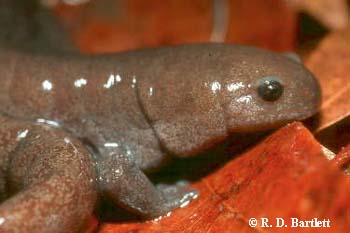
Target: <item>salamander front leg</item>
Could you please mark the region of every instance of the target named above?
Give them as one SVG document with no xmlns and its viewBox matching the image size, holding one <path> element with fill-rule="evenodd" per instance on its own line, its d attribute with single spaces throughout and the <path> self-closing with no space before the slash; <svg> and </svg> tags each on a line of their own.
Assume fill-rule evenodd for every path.
<svg viewBox="0 0 350 233">
<path fill-rule="evenodd" d="M 166 188 L 163 186 L 156 188 L 144 173 L 130 159 L 130 158 L 122 153 L 116 153 L 113 155 L 102 159 L 98 162 L 99 180 L 103 193 L 115 203 L 145 218 L 154 218 L 160 216 L 165 215 L 174 208 L 177 208 L 193 199 L 197 196 L 197 192 L 192 190 L 188 190 L 185 186 L 179 185 L 172 189 Z"/>
</svg>

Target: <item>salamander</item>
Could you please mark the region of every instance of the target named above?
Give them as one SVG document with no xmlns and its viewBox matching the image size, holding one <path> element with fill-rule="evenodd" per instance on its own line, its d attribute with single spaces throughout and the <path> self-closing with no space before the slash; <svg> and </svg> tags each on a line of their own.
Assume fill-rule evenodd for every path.
<svg viewBox="0 0 350 233">
<path fill-rule="evenodd" d="M 32 53 L 7 49 L 0 49 L 0 110 L 1 116 L 0 135 L 0 168 L 0 193 L 4 200 L 0 207 L 0 228 L 14 232 L 29 232 L 34 229 L 45 232 L 59 232 L 63 225 L 70 231 L 91 213 L 98 196 L 105 196 L 113 203 L 139 215 L 149 218 L 163 215 L 195 197 L 197 193 L 180 185 L 173 188 L 160 188 L 153 185 L 146 174 L 163 165 L 171 156 L 184 157 L 194 156 L 227 138 L 232 133 L 246 133 L 276 128 L 292 121 L 305 119 L 315 114 L 320 106 L 320 87 L 313 75 L 294 57 L 248 46 L 214 43 L 203 43 L 148 49 L 143 49 L 115 54 L 99 55 Z M 62 195 L 65 189 L 71 190 L 72 195 L 62 199 L 71 205 L 62 206 L 53 219 L 46 216 L 58 205 L 56 199 L 45 201 L 48 197 Z M 15 212 L 25 206 L 23 202 L 30 203 L 31 212 Z M 45 224 L 45 229 L 41 229 L 39 222 L 50 221 L 56 224 Z M 77 205 L 85 200 L 84 208 Z M 75 179 L 83 180 L 75 183 Z M 63 182 L 65 188 L 60 188 Z"/>
</svg>

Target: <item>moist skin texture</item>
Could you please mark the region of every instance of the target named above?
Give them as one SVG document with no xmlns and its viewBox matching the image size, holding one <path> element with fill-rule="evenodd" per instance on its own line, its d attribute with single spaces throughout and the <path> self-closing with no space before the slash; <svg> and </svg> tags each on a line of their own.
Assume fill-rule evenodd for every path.
<svg viewBox="0 0 350 233">
<path fill-rule="evenodd" d="M 254 132 L 278 127 L 290 121 L 304 119 L 316 113 L 320 103 L 320 88 L 312 74 L 305 69 L 301 63 L 288 56 L 250 47 L 224 44 L 198 44 L 165 48 L 140 50 L 112 55 L 89 56 L 36 54 L 0 49 L 0 114 L 0 196 L 4 200 L 0 207 L 0 232 L 78 232 L 92 211 L 98 195 L 104 195 L 116 204 L 144 217 L 150 218 L 163 215 L 198 195 L 193 191 L 189 191 L 180 185 L 176 187 L 155 187 L 144 174 L 156 169 L 168 159 L 170 154 L 182 157 L 193 156 L 227 137 L 232 132 Z M 283 94 L 274 101 L 265 101 L 257 91 L 263 80 L 270 77 L 276 78 L 283 87 Z"/>
</svg>

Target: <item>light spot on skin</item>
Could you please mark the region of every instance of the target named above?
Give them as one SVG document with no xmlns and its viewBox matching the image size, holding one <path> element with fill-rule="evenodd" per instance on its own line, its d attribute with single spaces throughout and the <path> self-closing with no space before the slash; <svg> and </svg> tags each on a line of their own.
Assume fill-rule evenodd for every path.
<svg viewBox="0 0 350 233">
<path fill-rule="evenodd" d="M 245 95 L 247 96 L 242 96 L 235 100 L 238 102 L 239 103 L 249 104 L 252 100 L 252 96 L 250 95 Z"/>
<path fill-rule="evenodd" d="M 116 82 L 121 82 L 121 79 L 120 75 L 117 75 L 115 78 Z"/>
<path fill-rule="evenodd" d="M 131 153 L 132 155 L 131 150 L 128 149 L 126 152 L 127 155 L 131 155 Z"/>
<path fill-rule="evenodd" d="M 189 200 L 185 202 L 180 205 L 180 208 L 183 208 L 187 206 L 190 202 Z"/>
<path fill-rule="evenodd" d="M 152 222 L 159 222 L 163 217 L 164 216 L 160 216 L 152 220 Z"/>
<path fill-rule="evenodd" d="M 55 121 L 51 120 L 48 120 L 39 118 L 39 119 L 36 120 L 37 123 L 41 123 L 49 125 L 55 127 L 60 127 L 59 123 Z"/>
<path fill-rule="evenodd" d="M 1 217 L 0 218 L 0 225 L 1 225 L 7 220 L 5 218 Z"/>
<path fill-rule="evenodd" d="M 120 75 L 119 74 L 115 75 L 114 74 L 110 74 L 110 75 L 106 82 L 103 86 L 104 88 L 109 89 L 113 86 L 120 82 L 121 82 L 122 79 Z"/>
<path fill-rule="evenodd" d="M 217 93 L 216 92 L 221 90 L 221 85 L 218 81 L 214 81 L 211 85 L 211 89 L 213 93 Z"/>
<path fill-rule="evenodd" d="M 196 199 L 196 197 L 197 199 L 199 195 L 198 192 L 194 191 L 190 192 L 184 195 L 180 201 L 180 203 L 183 203 L 180 206 L 180 208 L 182 208 L 188 205 L 191 201 L 192 200 Z"/>
<path fill-rule="evenodd" d="M 115 142 L 106 142 L 105 144 L 104 142 L 104 147 L 119 147 L 119 144 Z"/>
<path fill-rule="evenodd" d="M 42 89 L 45 91 L 51 91 L 53 87 L 53 84 L 50 82 L 52 81 L 46 80 L 42 82 Z"/>
<path fill-rule="evenodd" d="M 150 87 L 149 90 L 149 96 L 152 96 L 153 94 L 153 87 Z"/>
<path fill-rule="evenodd" d="M 131 87 L 134 88 L 135 88 L 137 81 L 137 80 L 135 76 L 133 76 L 132 83 Z"/>
<path fill-rule="evenodd" d="M 164 218 L 166 217 L 170 217 L 172 213 L 170 210 L 169 212 L 167 212 L 164 216 L 160 216 L 152 220 L 152 222 L 156 223 L 157 222 L 158 222 Z"/>
<path fill-rule="evenodd" d="M 66 137 L 64 138 L 64 142 L 68 144 L 71 143 L 70 139 Z"/>
<path fill-rule="evenodd" d="M 28 129 L 24 129 L 26 130 L 22 130 L 18 131 L 17 136 L 17 141 L 18 141 L 26 137 L 29 131 Z"/>
<path fill-rule="evenodd" d="M 232 83 L 227 86 L 227 90 L 231 92 L 236 91 L 240 89 L 245 87 L 245 84 L 242 82 L 238 82 L 236 83 Z"/>
<path fill-rule="evenodd" d="M 114 171 L 114 177 L 117 178 L 121 177 L 122 176 L 124 172 L 122 168 L 120 166 L 118 169 L 117 167 Z"/>
<path fill-rule="evenodd" d="M 74 86 L 78 88 L 82 88 L 80 87 L 87 85 L 87 80 L 83 78 L 81 78 L 74 81 Z"/>
</svg>

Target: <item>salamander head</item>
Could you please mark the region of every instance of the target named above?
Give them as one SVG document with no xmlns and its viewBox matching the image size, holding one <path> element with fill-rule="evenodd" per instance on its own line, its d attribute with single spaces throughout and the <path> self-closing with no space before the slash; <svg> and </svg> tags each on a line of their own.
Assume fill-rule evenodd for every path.
<svg viewBox="0 0 350 233">
<path fill-rule="evenodd" d="M 289 122 L 296 120 L 302 120 L 315 114 L 320 106 L 321 94 L 320 88 L 318 83 L 314 77 L 301 63 L 294 59 L 287 56 L 254 48 L 246 47 L 234 55 L 235 63 L 230 70 L 230 74 L 223 78 L 226 87 L 221 94 L 221 101 L 225 114 L 228 130 L 235 132 L 246 132 L 263 130 L 277 127 Z M 241 64 L 237 66 L 237 61 Z"/>
<path fill-rule="evenodd" d="M 189 156 L 203 150 L 224 139 L 232 132 L 242 133 L 272 129 L 292 121 L 305 119 L 316 113 L 320 104 L 320 87 L 311 73 L 305 69 L 301 63 L 290 57 L 264 50 L 243 46 L 224 44 L 199 44 L 197 45 L 186 45 L 173 48 L 166 48 L 158 50 L 151 58 L 148 54 L 151 63 L 142 66 L 143 75 L 147 77 L 147 81 L 139 82 L 139 95 L 143 109 L 164 148 L 180 156 Z"/>
</svg>

